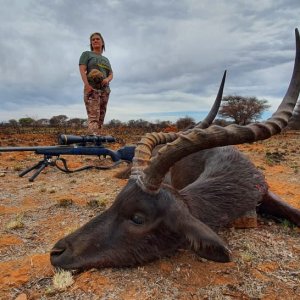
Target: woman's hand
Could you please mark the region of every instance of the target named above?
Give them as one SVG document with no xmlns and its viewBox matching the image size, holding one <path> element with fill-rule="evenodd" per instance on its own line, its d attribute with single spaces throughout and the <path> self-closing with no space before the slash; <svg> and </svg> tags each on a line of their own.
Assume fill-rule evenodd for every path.
<svg viewBox="0 0 300 300">
<path fill-rule="evenodd" d="M 92 86 L 88 85 L 90 84 L 86 84 L 85 83 L 84 88 L 86 94 L 90 93 L 93 89 Z"/>
<path fill-rule="evenodd" d="M 85 65 L 79 65 L 79 68 L 82 79 L 84 86 L 84 91 L 86 94 L 90 93 L 93 89 L 88 82 L 86 71 L 87 71 L 87 66 Z"/>
<path fill-rule="evenodd" d="M 109 82 L 109 78 L 106 78 L 102 80 L 102 86 L 107 86 L 108 85 L 110 81 Z"/>
</svg>

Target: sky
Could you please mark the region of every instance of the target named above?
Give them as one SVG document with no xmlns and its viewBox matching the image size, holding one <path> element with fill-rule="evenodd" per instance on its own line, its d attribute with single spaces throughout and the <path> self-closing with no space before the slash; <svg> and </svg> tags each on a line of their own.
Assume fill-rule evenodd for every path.
<svg viewBox="0 0 300 300">
<path fill-rule="evenodd" d="M 275 111 L 286 91 L 292 74 L 295 51 L 294 29 L 300 26 L 300 0 L 254 0 L 250 1 L 234 0 L 158 0 L 154 1 L 142 0 L 50 0 L 0 0 L 0 58 L 0 123 L 29 116 L 36 120 L 64 114 L 70 118 L 87 118 L 83 97 L 83 85 L 79 72 L 78 61 L 82 52 L 89 49 L 89 35 L 94 32 L 102 32 L 107 50 L 102 54 L 110 60 L 114 73 L 114 79 L 111 83 L 111 91 L 105 122 L 115 119 L 123 121 L 142 119 L 149 121 L 169 120 L 174 121 L 182 117 L 189 116 L 199 122 L 210 108 L 215 98 L 224 70 L 228 72 L 223 95 L 234 94 L 244 96 L 255 96 L 259 99 L 266 99 L 271 106 L 269 114 Z"/>
</svg>

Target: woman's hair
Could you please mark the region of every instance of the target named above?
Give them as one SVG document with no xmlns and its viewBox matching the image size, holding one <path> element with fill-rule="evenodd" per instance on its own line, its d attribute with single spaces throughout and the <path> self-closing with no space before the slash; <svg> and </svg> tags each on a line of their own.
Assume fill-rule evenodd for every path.
<svg viewBox="0 0 300 300">
<path fill-rule="evenodd" d="M 101 39 L 103 44 L 102 49 L 102 51 L 105 51 L 105 43 L 103 38 L 101 34 L 97 32 L 95 32 L 91 34 L 90 37 L 90 47 L 91 51 L 93 51 L 92 42 L 92 38 L 96 35 L 98 35 Z"/>
</svg>

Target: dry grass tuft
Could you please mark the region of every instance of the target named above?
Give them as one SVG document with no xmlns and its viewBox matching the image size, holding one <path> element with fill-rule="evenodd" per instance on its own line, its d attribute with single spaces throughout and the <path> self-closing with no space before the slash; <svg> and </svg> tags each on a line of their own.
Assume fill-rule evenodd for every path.
<svg viewBox="0 0 300 300">
<path fill-rule="evenodd" d="M 64 234 L 64 235 L 68 235 L 76 231 L 80 226 L 78 225 L 73 225 L 75 226 L 70 226 L 66 228 L 65 227 Z"/>
<path fill-rule="evenodd" d="M 24 168 L 23 167 L 20 163 L 17 163 L 17 164 L 13 166 L 13 170 L 16 171 L 20 171 Z"/>
<path fill-rule="evenodd" d="M 97 208 L 99 207 L 104 209 L 108 206 L 109 202 L 109 200 L 105 198 L 101 198 L 99 199 L 94 199 L 90 200 L 87 202 L 87 206 L 91 208 Z"/>
<path fill-rule="evenodd" d="M 71 272 L 69 271 L 60 270 L 56 272 L 53 277 L 53 288 L 57 290 L 64 290 L 68 287 L 72 285 L 74 282 L 74 280 Z"/>
<path fill-rule="evenodd" d="M 19 214 L 17 215 L 6 224 L 6 229 L 9 230 L 19 229 L 24 228 L 24 223 L 23 218 L 24 220 L 24 214 Z"/>
<path fill-rule="evenodd" d="M 62 198 L 64 199 L 59 199 L 57 202 L 58 206 L 61 207 L 67 207 L 72 205 L 73 204 L 73 200 L 68 198 Z"/>
</svg>

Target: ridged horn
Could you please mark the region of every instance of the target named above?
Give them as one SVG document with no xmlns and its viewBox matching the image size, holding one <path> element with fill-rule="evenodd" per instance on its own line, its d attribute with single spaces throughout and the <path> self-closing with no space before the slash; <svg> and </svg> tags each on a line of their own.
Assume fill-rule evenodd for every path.
<svg viewBox="0 0 300 300">
<path fill-rule="evenodd" d="M 300 129 L 300 99 L 299 99 L 293 112 L 293 114 L 289 121 L 288 126 L 287 124 L 287 129 L 291 129 L 298 130 Z"/>
<path fill-rule="evenodd" d="M 172 132 L 168 133 L 158 132 L 160 133 L 153 132 L 155 133 L 148 133 L 139 141 L 135 150 L 135 154 L 132 162 L 131 177 L 134 177 L 142 174 L 144 168 L 148 166 L 152 152 L 155 147 L 159 145 L 168 143 L 173 141 L 177 139 L 179 133 Z"/>
<path fill-rule="evenodd" d="M 202 128 L 202 129 L 206 128 L 210 126 L 214 120 L 218 112 L 221 102 L 222 99 L 225 82 L 226 76 L 227 71 L 225 69 L 222 79 L 216 98 L 214 103 L 210 111 L 206 117 L 205 118 L 205 119 L 199 122 L 195 125 L 192 125 L 184 129 L 183 131 L 186 131 L 193 128 Z"/>
<path fill-rule="evenodd" d="M 150 159 L 150 163 L 139 179 L 139 181 L 145 190 L 153 192 L 158 191 L 165 175 L 172 165 L 184 157 L 200 150 L 222 146 L 239 144 L 253 142 L 266 139 L 280 132 L 287 124 L 292 114 L 298 98 L 300 89 L 300 50 L 299 31 L 295 28 L 296 44 L 296 53 L 292 77 L 287 91 L 283 99 L 276 112 L 267 121 L 263 122 L 250 124 L 246 126 L 235 125 L 235 124 L 224 127 L 214 125 L 206 129 L 202 129 L 196 128 L 191 131 L 177 134 L 179 137 L 173 142 L 168 144 L 161 148 L 156 156 Z"/>
<path fill-rule="evenodd" d="M 226 75 L 226 71 L 225 69 L 222 79 L 216 98 L 212 107 L 205 119 L 201 121 L 195 125 L 191 128 L 185 128 L 182 132 L 178 133 L 165 133 L 161 132 L 157 133 L 156 132 L 147 134 L 139 141 L 135 150 L 135 154 L 131 171 L 131 176 L 134 177 L 142 173 L 143 169 L 149 165 L 150 159 L 153 150 L 156 146 L 172 142 L 178 138 L 179 134 L 186 131 L 189 131 L 193 128 L 205 128 L 211 125 L 218 112 L 222 98 L 225 83 Z"/>
</svg>

